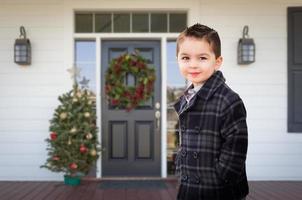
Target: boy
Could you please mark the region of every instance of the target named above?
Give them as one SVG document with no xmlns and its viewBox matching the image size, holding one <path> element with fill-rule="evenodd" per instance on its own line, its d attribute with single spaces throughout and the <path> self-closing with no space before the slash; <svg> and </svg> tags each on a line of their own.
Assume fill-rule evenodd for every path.
<svg viewBox="0 0 302 200">
<path fill-rule="evenodd" d="M 216 31 L 204 25 L 196 24 L 185 29 L 179 36 L 177 40 L 177 59 L 181 73 L 191 84 L 185 91 L 183 96 L 175 103 L 174 107 L 179 116 L 180 132 L 180 147 L 176 159 L 176 170 L 180 178 L 180 183 L 177 196 L 178 200 L 239 200 L 244 199 L 249 192 L 245 166 L 248 142 L 248 138 L 246 120 L 246 111 L 243 103 L 239 96 L 226 85 L 222 72 L 218 71 L 222 63 L 220 39 Z"/>
</svg>

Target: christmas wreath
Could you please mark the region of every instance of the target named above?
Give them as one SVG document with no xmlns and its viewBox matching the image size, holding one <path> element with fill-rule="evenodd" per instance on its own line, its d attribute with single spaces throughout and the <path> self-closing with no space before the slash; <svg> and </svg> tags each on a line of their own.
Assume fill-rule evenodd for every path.
<svg viewBox="0 0 302 200">
<path fill-rule="evenodd" d="M 105 92 L 111 105 L 115 106 L 117 108 L 125 109 L 129 111 L 134 108 L 146 101 L 153 95 L 155 78 L 155 71 L 154 67 L 149 67 L 147 64 L 147 60 L 140 56 L 138 52 L 130 54 L 124 54 L 116 58 L 111 61 L 106 73 L 105 80 Z M 129 73 L 135 77 L 135 86 L 129 86 L 125 84 L 125 79 Z"/>
</svg>

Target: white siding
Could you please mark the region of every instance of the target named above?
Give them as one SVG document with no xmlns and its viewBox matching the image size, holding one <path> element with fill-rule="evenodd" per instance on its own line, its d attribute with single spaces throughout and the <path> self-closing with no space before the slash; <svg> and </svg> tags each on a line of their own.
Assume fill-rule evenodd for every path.
<svg viewBox="0 0 302 200">
<path fill-rule="evenodd" d="M 54 0 L 6 1 L 0 0 L 0 180 L 58 180 L 62 175 L 52 173 L 47 170 L 38 168 L 45 162 L 47 153 L 45 139 L 49 134 L 49 120 L 52 116 L 54 109 L 58 103 L 57 96 L 70 88 L 70 80 L 66 68 L 70 67 L 64 65 L 64 9 L 62 1 Z M 19 28 L 21 25 L 25 26 L 27 37 L 30 39 L 32 47 L 32 65 L 27 67 L 16 65 L 13 61 L 13 47 L 15 39 L 19 37 Z"/>
<path fill-rule="evenodd" d="M 46 159 L 46 144 L 44 140 L 48 135 L 49 121 L 58 102 L 57 96 L 70 89 L 71 83 L 67 70 L 72 62 L 72 42 L 73 34 L 72 16 L 73 10 L 82 9 L 92 10 L 99 9 L 116 10 L 120 7 L 124 9 L 134 10 L 138 9 L 189 10 L 189 24 L 197 22 L 206 24 L 216 29 L 222 38 L 222 51 L 224 62 L 222 69 L 230 86 L 241 95 L 245 103 L 248 114 L 249 138 L 249 147 L 247 163 L 247 171 L 249 180 L 302 180 L 302 134 L 293 134 L 287 133 L 287 27 L 286 12 L 288 6 L 302 6 L 301 0 L 267 0 L 263 1 L 233 0 L 211 0 L 169 1 L 157 0 L 153 1 L 123 0 L 110 1 L 84 0 L 71 1 L 55 0 L 0 0 L 0 180 L 57 180 L 63 177 L 59 174 L 52 173 L 39 167 Z M 19 28 L 21 24 L 25 26 L 27 34 L 32 44 L 32 65 L 28 67 L 21 67 L 13 63 L 13 47 L 14 41 L 19 35 Z M 236 58 L 238 40 L 242 35 L 243 25 L 249 25 L 249 35 L 254 38 L 256 45 L 256 63 L 246 66 L 238 66 Z"/>
<path fill-rule="evenodd" d="M 248 112 L 249 144 L 247 163 L 247 172 L 249 180 L 302 180 L 302 134 L 293 134 L 287 132 L 287 6 L 302 6 L 302 0 L 267 0 L 263 1 L 233 0 L 224 1 L 212 0 L 202 0 L 200 8 L 201 9 L 200 22 L 213 27 L 218 31 L 222 39 L 222 54 L 224 58 L 224 63 L 222 69 L 226 77 L 228 83 L 234 90 L 238 92 L 244 101 Z M 242 30 L 245 24 L 249 26 L 249 34 L 254 40 L 256 44 L 256 63 L 246 66 L 237 66 L 236 61 L 238 40 L 242 35 Z"/>
</svg>

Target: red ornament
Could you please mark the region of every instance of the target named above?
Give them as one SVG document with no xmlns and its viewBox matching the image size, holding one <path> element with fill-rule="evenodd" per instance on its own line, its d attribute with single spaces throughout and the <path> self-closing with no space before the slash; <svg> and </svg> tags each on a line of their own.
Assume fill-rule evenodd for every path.
<svg viewBox="0 0 302 200">
<path fill-rule="evenodd" d="M 118 105 L 119 104 L 119 100 L 117 99 L 112 99 L 111 102 L 112 105 Z"/>
<path fill-rule="evenodd" d="M 57 161 L 61 159 L 57 156 L 53 156 L 53 160 Z"/>
<path fill-rule="evenodd" d="M 69 166 L 69 168 L 75 170 L 73 169 L 77 169 L 77 167 L 78 167 L 76 163 L 70 163 Z"/>
<path fill-rule="evenodd" d="M 57 138 L 57 133 L 55 132 L 53 132 L 50 134 L 51 140 L 56 140 Z"/>
<path fill-rule="evenodd" d="M 81 145 L 80 148 L 80 152 L 82 153 L 86 153 L 88 149 L 83 145 Z"/>
</svg>

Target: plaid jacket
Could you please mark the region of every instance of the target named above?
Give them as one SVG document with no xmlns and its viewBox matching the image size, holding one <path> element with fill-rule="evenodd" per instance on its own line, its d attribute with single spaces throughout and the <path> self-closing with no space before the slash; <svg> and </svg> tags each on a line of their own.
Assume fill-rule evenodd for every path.
<svg viewBox="0 0 302 200">
<path fill-rule="evenodd" d="M 226 85 L 222 72 L 216 71 L 205 83 L 188 104 L 183 96 L 175 103 L 174 107 L 179 116 L 180 136 L 180 146 L 176 158 L 176 169 L 177 173 L 180 177 L 180 184 L 177 198 L 183 200 L 236 200 L 245 197 L 249 192 L 245 166 L 248 142 L 248 137 L 246 121 L 246 111 L 243 103 L 239 96 Z"/>
</svg>

